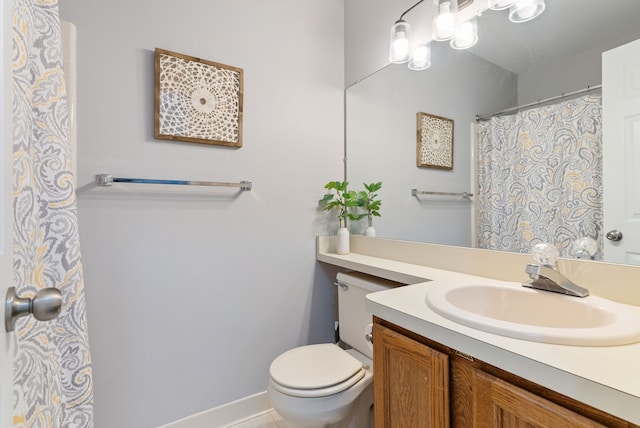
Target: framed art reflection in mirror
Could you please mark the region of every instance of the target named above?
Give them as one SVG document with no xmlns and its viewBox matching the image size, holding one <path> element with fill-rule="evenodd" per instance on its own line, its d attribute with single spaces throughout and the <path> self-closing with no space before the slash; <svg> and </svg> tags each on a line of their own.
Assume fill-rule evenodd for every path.
<svg viewBox="0 0 640 428">
<path fill-rule="evenodd" d="M 416 152 L 417 166 L 427 168 L 453 169 L 454 122 L 452 119 L 421 112 L 417 112 L 417 148 Z"/>
</svg>

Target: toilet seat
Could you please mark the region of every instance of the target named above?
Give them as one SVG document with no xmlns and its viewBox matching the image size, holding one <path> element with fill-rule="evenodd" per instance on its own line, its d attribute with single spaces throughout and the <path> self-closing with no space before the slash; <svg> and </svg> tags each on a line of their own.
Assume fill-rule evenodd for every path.
<svg viewBox="0 0 640 428">
<path fill-rule="evenodd" d="M 270 372 L 273 387 L 285 394 L 300 397 L 321 397 L 339 393 L 354 385 L 365 376 L 364 364 L 360 361 L 336 345 L 330 344 L 307 345 L 287 351 L 275 359 L 271 365 Z"/>
</svg>

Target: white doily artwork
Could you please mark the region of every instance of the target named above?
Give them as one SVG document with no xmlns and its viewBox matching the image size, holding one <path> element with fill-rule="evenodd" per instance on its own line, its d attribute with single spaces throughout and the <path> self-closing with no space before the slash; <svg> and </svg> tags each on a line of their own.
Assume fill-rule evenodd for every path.
<svg viewBox="0 0 640 428">
<path fill-rule="evenodd" d="M 155 109 L 154 132 L 155 138 L 209 144 L 242 147 L 243 69 L 160 49 L 155 49 Z"/>
<path fill-rule="evenodd" d="M 448 169 L 453 169 L 454 120 L 425 113 L 417 112 L 417 149 L 416 154 L 418 167 Z"/>
</svg>

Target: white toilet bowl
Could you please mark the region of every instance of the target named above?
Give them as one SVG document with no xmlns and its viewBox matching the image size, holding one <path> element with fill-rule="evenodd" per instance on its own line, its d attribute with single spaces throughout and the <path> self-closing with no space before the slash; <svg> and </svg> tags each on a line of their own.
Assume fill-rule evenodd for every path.
<svg viewBox="0 0 640 428">
<path fill-rule="evenodd" d="M 370 409 L 373 404 L 373 363 L 370 358 L 352 349 L 346 351 L 334 344 L 320 344 L 300 347 L 286 352 L 275 359 L 271 366 L 268 393 L 272 406 L 290 426 L 301 427 L 370 428 Z"/>
</svg>

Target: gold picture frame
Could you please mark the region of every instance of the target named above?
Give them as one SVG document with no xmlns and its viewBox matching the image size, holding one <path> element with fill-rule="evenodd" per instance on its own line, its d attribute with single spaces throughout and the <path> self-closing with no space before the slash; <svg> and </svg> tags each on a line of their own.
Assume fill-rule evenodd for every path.
<svg viewBox="0 0 640 428">
<path fill-rule="evenodd" d="M 422 112 L 417 112 L 417 142 L 416 155 L 417 167 L 428 168 L 435 168 L 453 170 L 454 126 L 454 120 Z"/>
<path fill-rule="evenodd" d="M 154 123 L 154 138 L 160 139 L 236 147 L 242 147 L 243 91 L 243 69 L 157 48 L 155 54 Z"/>
</svg>

